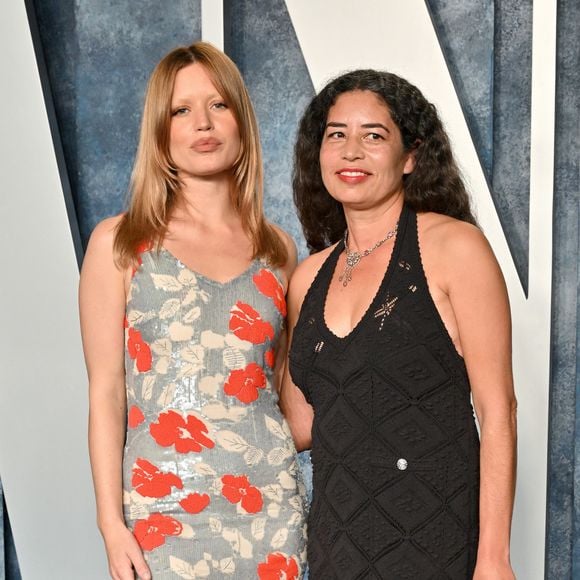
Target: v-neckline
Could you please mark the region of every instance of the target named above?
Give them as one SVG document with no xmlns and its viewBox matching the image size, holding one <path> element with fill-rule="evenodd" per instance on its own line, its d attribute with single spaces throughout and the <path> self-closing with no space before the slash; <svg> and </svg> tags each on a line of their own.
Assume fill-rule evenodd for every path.
<svg viewBox="0 0 580 580">
<path fill-rule="evenodd" d="M 319 317 L 321 330 L 327 338 L 341 344 L 347 344 L 356 335 L 371 312 L 378 310 L 380 300 L 385 288 L 390 280 L 394 268 L 396 264 L 402 241 L 404 239 L 407 226 L 408 208 L 404 204 L 399 217 L 398 228 L 393 247 L 385 273 L 378 288 L 376 293 L 361 317 L 352 329 L 346 335 L 342 336 L 335 334 L 326 322 L 326 305 L 331 282 L 334 276 L 339 257 L 344 249 L 344 240 L 340 241 L 327 260 L 325 264 L 325 271 L 326 285 L 321 306 L 322 310 Z"/>
<path fill-rule="evenodd" d="M 164 246 L 161 246 L 160 251 L 168 255 L 173 260 L 187 271 L 196 276 L 196 278 L 202 279 L 211 285 L 215 285 L 221 287 L 226 287 L 233 284 L 251 272 L 255 266 L 257 260 L 253 258 L 248 267 L 227 281 L 222 282 L 209 277 L 193 269 L 187 265 Z"/>
</svg>

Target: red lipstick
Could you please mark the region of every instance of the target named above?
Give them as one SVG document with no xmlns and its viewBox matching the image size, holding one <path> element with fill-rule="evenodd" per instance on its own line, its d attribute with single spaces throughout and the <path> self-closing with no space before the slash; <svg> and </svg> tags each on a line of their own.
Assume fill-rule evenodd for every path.
<svg viewBox="0 0 580 580">
<path fill-rule="evenodd" d="M 349 167 L 347 168 L 342 168 L 336 172 L 337 177 L 342 181 L 348 184 L 357 184 L 362 182 L 368 178 L 370 174 L 366 171 L 362 169 L 354 167 Z"/>
</svg>

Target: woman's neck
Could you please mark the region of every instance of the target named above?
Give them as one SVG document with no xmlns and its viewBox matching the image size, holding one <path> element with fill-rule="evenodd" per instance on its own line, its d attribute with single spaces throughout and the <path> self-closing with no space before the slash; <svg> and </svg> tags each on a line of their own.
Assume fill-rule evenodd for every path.
<svg viewBox="0 0 580 580">
<path fill-rule="evenodd" d="M 174 207 L 172 219 L 197 223 L 202 223 L 208 226 L 228 223 L 239 220 L 239 215 L 233 206 L 230 191 L 232 179 L 228 176 L 220 178 L 213 176 L 209 178 L 186 178 L 182 180 L 183 184 Z"/>
<path fill-rule="evenodd" d="M 385 237 L 385 235 L 396 227 L 404 202 L 404 195 L 395 197 L 379 207 L 363 210 L 354 210 L 347 207 L 344 208 L 348 231 L 348 246 L 351 251 L 363 251 L 371 247 L 378 241 Z"/>
</svg>

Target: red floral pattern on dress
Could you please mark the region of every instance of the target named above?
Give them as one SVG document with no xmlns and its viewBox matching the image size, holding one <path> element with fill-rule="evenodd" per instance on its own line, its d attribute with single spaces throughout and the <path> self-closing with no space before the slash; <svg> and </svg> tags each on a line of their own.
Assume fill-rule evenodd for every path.
<svg viewBox="0 0 580 580">
<path fill-rule="evenodd" d="M 150 551 L 164 544 L 166 536 L 177 536 L 182 532 L 183 528 L 182 524 L 177 520 L 168 516 L 163 515 L 160 513 L 153 513 L 146 519 L 141 519 L 136 521 L 133 532 L 141 548 L 145 551 Z"/>
<path fill-rule="evenodd" d="M 182 480 L 176 474 L 169 472 L 163 472 L 147 460 L 142 458 L 138 458 L 132 471 L 132 485 L 141 496 L 148 497 L 162 498 L 170 494 L 172 486 L 182 490 L 183 486 Z"/>
<path fill-rule="evenodd" d="M 273 368 L 275 365 L 275 357 L 274 350 L 270 349 L 264 353 L 264 361 L 266 365 L 270 368 Z"/>
<path fill-rule="evenodd" d="M 299 570 L 296 560 L 292 557 L 288 557 L 281 553 L 276 552 L 268 554 L 265 562 L 261 562 L 257 568 L 258 578 L 261 580 L 294 580 L 298 578 Z"/>
<path fill-rule="evenodd" d="M 150 425 L 150 432 L 152 436 L 158 444 L 164 447 L 168 447 L 174 445 L 177 452 L 181 453 L 196 452 L 201 452 L 204 447 L 209 448 L 213 448 L 215 444 L 211 439 L 206 436 L 208 432 L 208 427 L 199 419 L 193 415 L 188 415 L 185 419 L 180 413 L 170 410 L 159 414 L 157 422 Z"/>
<path fill-rule="evenodd" d="M 257 513 L 261 511 L 263 504 L 263 500 L 262 495 L 259 489 L 251 485 L 246 475 L 239 476 L 227 475 L 222 476 L 221 480 L 223 485 L 222 490 L 222 495 L 229 501 L 236 504 L 240 503 L 242 508 L 249 513 Z"/>
<path fill-rule="evenodd" d="M 137 370 L 140 372 L 146 372 L 151 369 L 152 357 L 150 346 L 143 340 L 140 331 L 133 328 L 128 328 L 128 336 L 127 347 L 130 358 L 136 361 Z"/>
<path fill-rule="evenodd" d="M 253 281 L 259 291 L 264 295 L 271 299 L 282 316 L 285 317 L 287 310 L 284 289 L 274 274 L 269 269 L 262 269 L 253 276 Z"/>
<path fill-rule="evenodd" d="M 158 558 L 160 565 L 170 569 L 169 555 L 177 555 L 171 545 L 194 543 L 207 554 L 212 552 L 214 561 L 199 561 L 185 558 L 201 575 L 258 578 L 269 573 L 272 578 L 299 578 L 304 568 L 303 520 L 297 517 L 299 492 L 280 485 L 283 470 L 291 474 L 292 460 L 280 452 L 283 417 L 268 404 L 272 370 L 282 362 L 274 353 L 284 310 L 282 287 L 264 264 L 254 263 L 242 283 L 218 288 L 191 274 L 168 253 L 162 252 L 157 259 L 147 252 L 140 255 L 142 264 L 134 276 L 124 318 L 127 365 L 127 444 L 124 468 L 124 511 L 138 543 L 147 557 Z M 257 432 L 252 418 L 246 413 L 251 405 L 263 425 Z M 182 325 L 194 328 L 194 336 L 182 341 Z M 218 533 L 213 523 L 221 521 L 222 533 Z M 230 531 L 240 533 L 238 546 Z M 212 551 L 220 540 L 219 558 Z M 190 389 L 191 399 L 180 391 Z M 268 429 L 264 429 L 264 413 Z"/>
<path fill-rule="evenodd" d="M 237 301 L 235 306 L 231 309 L 230 314 L 229 329 L 239 338 L 250 342 L 254 344 L 263 344 L 268 338 L 273 341 L 274 335 L 274 330 L 272 326 L 269 322 L 263 320 L 258 312 L 249 305 L 241 301 Z"/>
<path fill-rule="evenodd" d="M 149 241 L 143 241 L 136 247 L 135 252 L 136 257 L 137 261 L 137 265 L 132 269 L 132 277 L 134 276 L 139 268 L 143 264 L 142 260 L 141 255 L 152 248 L 152 243 Z"/>
<path fill-rule="evenodd" d="M 187 512 L 193 514 L 197 514 L 204 510 L 210 503 L 210 496 L 207 494 L 192 493 L 187 496 L 179 502 L 182 508 Z"/>
<path fill-rule="evenodd" d="M 258 389 L 264 389 L 266 386 L 266 378 L 262 368 L 253 361 L 243 369 L 232 370 L 224 386 L 224 391 L 227 395 L 234 396 L 240 401 L 247 404 L 252 402 L 258 399 Z"/>
<path fill-rule="evenodd" d="M 134 405 L 129 409 L 128 416 L 128 428 L 135 428 L 143 422 L 145 418 L 141 410 L 138 406 Z"/>
</svg>

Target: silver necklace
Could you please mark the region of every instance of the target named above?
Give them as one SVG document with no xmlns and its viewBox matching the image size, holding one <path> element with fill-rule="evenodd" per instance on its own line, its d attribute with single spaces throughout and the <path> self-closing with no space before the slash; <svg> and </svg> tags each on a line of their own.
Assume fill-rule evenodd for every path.
<svg viewBox="0 0 580 580">
<path fill-rule="evenodd" d="M 387 233 L 385 237 L 373 245 L 372 247 L 365 250 L 363 252 L 351 251 L 348 246 L 348 229 L 345 231 L 344 242 L 346 257 L 345 269 L 339 278 L 345 288 L 352 279 L 352 271 L 362 259 L 370 254 L 390 239 L 396 235 L 398 227 L 398 221 L 393 229 Z"/>
</svg>

